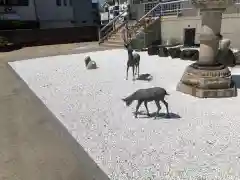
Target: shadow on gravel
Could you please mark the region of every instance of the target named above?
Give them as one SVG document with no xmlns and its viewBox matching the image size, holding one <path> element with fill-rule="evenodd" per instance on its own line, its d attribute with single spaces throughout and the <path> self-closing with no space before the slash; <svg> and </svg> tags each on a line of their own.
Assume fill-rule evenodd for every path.
<svg viewBox="0 0 240 180">
<path fill-rule="evenodd" d="M 145 73 L 147 74 L 140 74 L 138 78 L 137 79 L 137 80 L 146 81 L 152 81 L 153 77 L 151 74 Z"/>
<path fill-rule="evenodd" d="M 175 113 L 172 113 L 170 112 L 168 117 L 166 113 L 159 113 L 157 116 L 156 120 L 159 119 L 180 119 L 181 117 L 181 116 Z M 156 117 L 156 112 L 150 113 L 150 116 L 148 116 L 146 112 L 142 111 L 140 111 L 139 110 L 138 115 L 142 115 L 138 117 L 141 118 L 152 118 Z"/>
</svg>

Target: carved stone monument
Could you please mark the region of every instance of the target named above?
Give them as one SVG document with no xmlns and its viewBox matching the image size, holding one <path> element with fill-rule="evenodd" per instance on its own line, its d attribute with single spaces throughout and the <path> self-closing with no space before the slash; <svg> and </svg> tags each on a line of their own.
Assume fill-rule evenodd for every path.
<svg viewBox="0 0 240 180">
<path fill-rule="evenodd" d="M 177 86 L 177 90 L 186 94 L 202 98 L 232 97 L 237 96 L 237 92 L 235 84 L 232 80 L 230 70 L 225 66 L 221 64 L 217 63 L 216 56 L 218 51 L 219 43 L 219 39 L 216 35 L 221 32 L 221 28 L 222 14 L 228 6 L 233 4 L 232 0 L 190 0 L 195 7 L 200 9 L 201 15 L 202 24 L 200 38 L 200 47 L 199 60 L 187 67 L 181 79 L 181 80 Z"/>
</svg>

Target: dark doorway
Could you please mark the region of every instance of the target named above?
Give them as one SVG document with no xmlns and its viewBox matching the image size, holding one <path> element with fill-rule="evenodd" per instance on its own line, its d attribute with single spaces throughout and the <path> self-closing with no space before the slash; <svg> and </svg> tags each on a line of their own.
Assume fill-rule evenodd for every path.
<svg viewBox="0 0 240 180">
<path fill-rule="evenodd" d="M 195 38 L 196 28 L 185 28 L 184 31 L 184 46 L 194 46 L 195 44 Z"/>
</svg>

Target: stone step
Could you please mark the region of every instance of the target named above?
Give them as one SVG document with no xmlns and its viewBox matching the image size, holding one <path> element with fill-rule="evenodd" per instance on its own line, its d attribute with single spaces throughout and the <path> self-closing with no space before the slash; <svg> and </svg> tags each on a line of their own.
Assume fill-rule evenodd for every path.
<svg viewBox="0 0 240 180">
<path fill-rule="evenodd" d="M 101 43 L 108 46 L 112 46 L 123 47 L 124 43 L 122 39 L 117 39 L 109 38 L 109 39 L 104 41 L 104 43 Z"/>
<path fill-rule="evenodd" d="M 120 37 L 111 37 L 107 39 L 110 41 L 124 42 L 123 41 L 121 37 Z"/>
<path fill-rule="evenodd" d="M 115 38 L 121 38 L 121 33 L 114 33 L 116 34 L 112 34 L 111 37 L 112 39 L 112 37 Z"/>
<path fill-rule="evenodd" d="M 123 48 L 124 47 L 122 42 L 122 44 L 118 44 L 105 41 L 105 42 L 100 44 L 100 46 L 108 47 L 119 48 Z"/>
<path fill-rule="evenodd" d="M 123 45 L 125 43 L 121 40 L 117 40 L 109 39 L 104 42 L 114 44 L 119 44 Z"/>
</svg>

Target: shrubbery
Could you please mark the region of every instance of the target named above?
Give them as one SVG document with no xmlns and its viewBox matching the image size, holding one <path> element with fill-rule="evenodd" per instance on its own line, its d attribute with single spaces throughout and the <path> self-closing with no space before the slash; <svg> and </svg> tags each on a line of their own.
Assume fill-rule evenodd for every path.
<svg viewBox="0 0 240 180">
<path fill-rule="evenodd" d="M 0 47 L 7 46 L 9 44 L 9 40 L 8 42 L 7 38 L 0 36 Z"/>
</svg>

